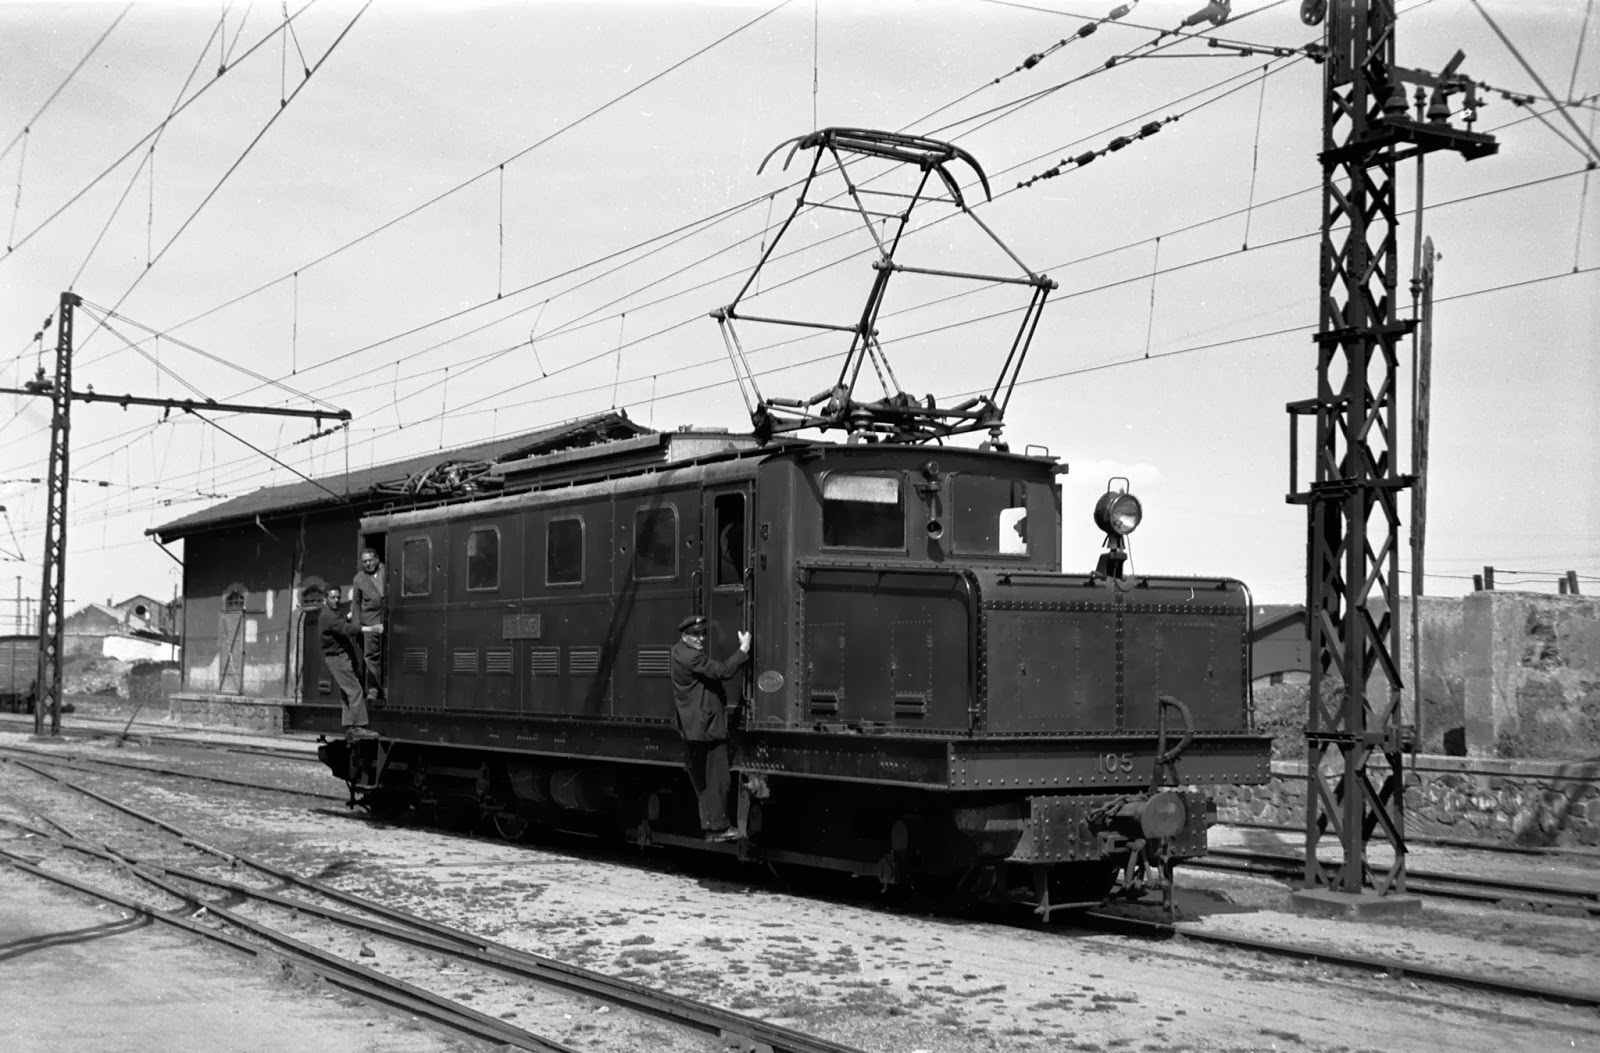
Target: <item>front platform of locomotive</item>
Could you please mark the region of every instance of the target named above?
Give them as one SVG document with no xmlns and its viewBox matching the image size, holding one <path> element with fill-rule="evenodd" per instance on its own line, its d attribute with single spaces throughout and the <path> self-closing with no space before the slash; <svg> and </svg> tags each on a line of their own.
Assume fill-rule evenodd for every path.
<svg viewBox="0 0 1600 1053">
<path fill-rule="evenodd" d="M 972 789 L 996 783 L 1038 792 L 969 810 L 967 825 L 1018 829 L 1007 862 L 1029 867 L 1107 868 L 1115 891 L 1137 893 L 1155 887 L 1170 904 L 1173 866 L 1205 853 L 1208 827 L 1215 821 L 1214 788 L 1267 782 L 1272 740 L 1253 731 L 1249 639 L 1252 605 L 1247 587 L 1236 579 L 1126 574 L 1128 537 L 1142 520 L 1143 506 L 1127 489 L 1109 488 L 1093 510 L 1095 525 L 1105 534 L 1105 549 L 1089 574 L 986 571 L 979 576 L 977 732 L 961 767 L 961 780 Z M 1040 880 L 1040 908 L 1050 912 L 1050 887 Z"/>
<path fill-rule="evenodd" d="M 1215 786 L 1265 783 L 1270 773 L 1270 738 L 1253 731 L 1249 647 L 1251 598 L 1237 579 L 1127 574 L 1128 539 L 1144 514 L 1136 496 L 1111 488 L 1093 511 L 1106 545 L 1093 570 L 1062 571 L 1060 466 L 1053 458 L 984 451 L 879 444 L 817 448 L 795 462 L 795 483 L 767 487 L 797 510 L 769 566 L 790 568 L 758 590 L 767 625 L 789 625 L 763 636 L 759 666 L 794 671 L 794 684 L 774 675 L 759 683 L 751 731 L 783 725 L 831 735 L 834 747 L 787 750 L 774 738 L 740 756 L 741 768 L 894 784 L 916 781 L 932 793 L 905 802 L 893 849 L 907 873 L 953 864 L 1042 913 L 1102 902 L 1108 895 L 1170 889 L 1173 865 L 1205 853 Z M 863 735 L 877 742 L 871 752 L 847 748 Z"/>
</svg>

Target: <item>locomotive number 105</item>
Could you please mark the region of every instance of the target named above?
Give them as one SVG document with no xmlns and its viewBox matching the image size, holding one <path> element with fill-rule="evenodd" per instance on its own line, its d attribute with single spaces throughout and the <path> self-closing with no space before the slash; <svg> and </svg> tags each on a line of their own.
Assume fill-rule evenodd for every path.
<svg viewBox="0 0 1600 1053">
<path fill-rule="evenodd" d="M 1129 753 L 1106 753 L 1099 759 L 1105 773 L 1131 773 L 1134 769 L 1133 755 Z"/>
</svg>

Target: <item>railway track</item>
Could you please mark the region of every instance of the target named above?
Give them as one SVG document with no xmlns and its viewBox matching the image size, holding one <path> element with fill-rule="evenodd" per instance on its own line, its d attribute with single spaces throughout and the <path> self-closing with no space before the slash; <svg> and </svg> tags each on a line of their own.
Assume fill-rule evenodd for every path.
<svg viewBox="0 0 1600 1053">
<path fill-rule="evenodd" d="M 1600 1007 L 1600 988 L 1585 989 L 1524 981 L 1509 977 L 1488 975 L 1384 956 L 1321 948 L 1248 936 L 1207 931 L 1193 924 L 1167 922 L 1100 911 L 1089 911 L 1085 916 L 1110 930 L 1176 937 L 1200 943 L 1288 958 L 1341 966 L 1396 978 L 1409 978 L 1521 997 L 1529 997 L 1569 1005 L 1590 1008 Z"/>
<path fill-rule="evenodd" d="M 1407 833 L 1406 841 L 1411 844 L 1472 850 L 1498 854 L 1533 856 L 1575 856 L 1600 859 L 1600 848 L 1564 845 L 1525 845 Z M 1279 824 L 1247 822 L 1226 822 L 1218 824 L 1219 828 L 1242 830 L 1258 830 L 1300 837 L 1304 837 L 1304 827 Z"/>
<path fill-rule="evenodd" d="M 1418 894 L 1534 910 L 1571 916 L 1600 918 L 1600 890 L 1537 882 L 1513 881 L 1473 875 L 1449 874 L 1407 867 L 1406 891 Z M 1211 848 L 1205 857 L 1182 864 L 1185 869 L 1254 874 L 1293 881 L 1303 876 L 1304 860 L 1287 854 L 1227 848 Z"/>
<path fill-rule="evenodd" d="M 241 788 L 280 793 L 331 801 L 344 802 L 346 795 L 259 783 L 176 768 L 151 765 L 102 757 L 62 753 L 9 745 L 0 745 L 0 757 L 13 758 L 17 756 L 30 757 L 40 761 L 72 767 L 79 771 L 92 771 L 84 764 L 91 764 L 160 776 L 182 778 Z"/>
<path fill-rule="evenodd" d="M 15 868 L 252 955 L 270 953 L 285 958 L 349 992 L 432 1021 L 464 1035 L 521 1049 L 574 1053 L 573 1048 L 316 946 L 246 915 L 233 904 L 247 900 L 350 931 L 407 946 L 444 961 L 469 965 L 641 1014 L 692 1032 L 742 1040 L 781 1053 L 857 1053 L 851 1047 L 515 948 L 360 897 L 249 856 L 210 846 L 170 823 L 23 761 L 15 765 L 176 837 L 189 849 L 269 877 L 294 896 L 97 845 L 32 806 L 28 808 L 53 830 L 15 819 L 2 820 L 37 838 L 111 866 L 185 905 L 181 914 L 132 896 L 49 869 L 19 851 L 0 847 L 0 858 Z M 196 920 L 201 909 L 226 928 Z"/>
<path fill-rule="evenodd" d="M 273 878 L 285 887 L 293 886 L 373 916 L 362 918 L 299 901 L 281 903 L 272 893 L 158 864 L 129 861 L 173 880 L 191 881 L 228 895 L 247 897 L 439 953 L 453 955 L 487 968 L 504 969 L 529 980 L 556 986 L 704 1030 L 750 1035 L 778 1050 L 813 1051 L 844 1049 L 791 1034 L 774 1041 L 759 1036 L 760 1022 L 647 989 L 566 963 L 532 955 L 356 897 L 279 868 L 200 843 L 185 831 L 23 761 L 16 765 L 165 831 L 218 858 L 233 860 Z M 1079 917 L 1101 930 L 1149 938 L 1177 938 L 1208 945 L 1351 968 L 1360 971 L 1584 1007 L 1600 1007 L 1600 990 L 1525 981 L 1341 949 L 1312 946 L 1209 931 L 1200 926 L 1111 911 L 1089 911 Z M 1298 862 L 1276 855 L 1274 863 Z M 70 844 L 81 852 L 85 846 Z"/>
<path fill-rule="evenodd" d="M 94 740 L 101 739 L 136 739 L 152 743 L 271 757 L 313 763 L 320 763 L 312 752 L 258 744 L 197 739 L 177 733 L 169 734 L 143 726 L 134 728 L 126 733 L 115 722 L 107 721 L 103 726 L 63 725 L 60 733 L 62 738 Z M 13 730 L 32 733 L 31 717 L 24 721 L 14 715 L 0 714 L 0 730 L 14 725 Z M 185 726 L 179 730 L 200 733 L 212 732 L 216 730 L 198 726 Z"/>
<path fill-rule="evenodd" d="M 1600 891 L 1533 882 L 1518 882 L 1466 875 L 1438 873 L 1412 868 L 1408 870 L 1408 890 L 1419 894 L 1571 916 L 1600 918 Z M 68 763 L 80 771 L 90 771 L 82 765 L 95 764 L 161 776 L 192 779 L 243 788 L 342 802 L 344 795 L 259 783 L 179 769 L 103 758 L 53 752 L 6 745 L 0 747 L 0 756 L 21 755 L 56 764 Z M 1292 881 L 1300 876 L 1304 868 L 1301 859 L 1286 854 L 1213 847 L 1206 857 L 1183 864 L 1186 869 L 1249 874 Z"/>
</svg>

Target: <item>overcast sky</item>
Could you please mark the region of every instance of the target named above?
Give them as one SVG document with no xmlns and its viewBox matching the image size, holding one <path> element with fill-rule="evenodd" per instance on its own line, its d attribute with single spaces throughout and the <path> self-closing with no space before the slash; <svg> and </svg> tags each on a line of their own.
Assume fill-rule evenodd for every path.
<svg viewBox="0 0 1600 1053">
<path fill-rule="evenodd" d="M 780 141 L 831 124 L 901 130 L 955 141 L 983 164 L 995 197 L 975 211 L 1031 267 L 1058 279 L 1006 418 L 1009 441 L 1046 447 L 1067 462 L 1065 566 L 1090 567 L 1099 545 L 1088 513 L 1109 476 L 1129 476 L 1147 511 L 1133 544 L 1136 571 L 1235 575 L 1265 601 L 1303 600 L 1305 511 L 1289 506 L 1288 401 L 1314 396 L 1321 68 L 1309 61 L 1185 44 L 1106 68 L 1204 4 L 1145 0 L 1123 19 L 1020 67 L 1114 5 L 1098 1 L 436 4 L 299 0 L 287 35 L 282 4 L 0 4 L 0 203 L 11 249 L 0 261 L 3 384 L 25 381 L 41 360 L 31 337 L 68 287 L 92 306 L 78 321 L 74 385 L 109 392 L 340 406 L 356 415 L 349 430 L 312 440 L 309 420 L 224 418 L 226 429 L 311 476 L 501 435 L 620 406 L 643 424 L 749 427 L 711 310 L 730 300 L 792 204 L 801 165 L 756 167 Z M 1438 246 L 1428 593 L 1458 594 L 1484 563 L 1547 592 L 1559 570 L 1600 576 L 1600 274 L 1600 174 L 1586 178 L 1582 140 L 1547 102 L 1525 110 L 1490 92 L 1476 128 L 1499 135 L 1499 155 L 1469 163 L 1442 153 L 1427 160 L 1425 229 Z M 75 605 L 140 592 L 171 596 L 178 569 L 142 531 L 295 474 L 200 420 L 95 404 L 73 410 L 68 595 Z M 1023 299 L 1018 290 L 898 275 L 879 328 L 905 389 L 947 398 L 992 386 Z M 840 212 L 797 222 L 750 312 L 851 321 L 872 280 L 866 235 Z M 1557 98 L 1600 93 L 1600 20 L 1583 1 L 1494 0 L 1484 6 Z M 1497 89 L 1546 94 L 1468 1 L 1402 2 L 1399 63 L 1437 70 L 1464 49 L 1463 72 Z M 0 493 L 25 561 L 6 564 L 37 597 L 43 514 L 47 404 L 0 397 Z M 840 337 L 750 325 L 740 330 L 765 394 L 809 395 L 828 385 L 845 345 Z M 899 258 L 937 268 L 1016 273 L 967 221 L 921 212 Z M 1237 0 L 1222 39 L 1294 48 L 1318 38 L 1291 2 Z M 1017 187 L 1056 162 L 1165 117 L 1161 133 L 1057 178 Z M 1411 218 L 1402 229 L 1401 301 L 1409 313 Z M 1597 142 L 1594 105 L 1567 112 Z M 1401 166 L 1401 206 L 1412 207 L 1415 166 Z"/>
</svg>

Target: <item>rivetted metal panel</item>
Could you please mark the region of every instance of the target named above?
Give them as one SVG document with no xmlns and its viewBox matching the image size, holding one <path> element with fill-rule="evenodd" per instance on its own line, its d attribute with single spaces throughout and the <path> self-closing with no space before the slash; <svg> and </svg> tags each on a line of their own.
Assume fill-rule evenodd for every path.
<svg viewBox="0 0 1600 1053">
<path fill-rule="evenodd" d="M 1184 701 L 1193 717 L 1195 730 L 1231 730 L 1246 727 L 1246 671 L 1248 667 L 1248 608 L 1182 604 L 1130 605 L 1124 617 L 1125 680 L 1125 726 L 1130 730 L 1154 730 L 1158 725 L 1157 698 L 1165 694 Z M 1172 734 L 1181 733 L 1181 718 L 1170 710 L 1166 719 Z"/>
<path fill-rule="evenodd" d="M 1111 604 L 986 604 L 987 679 L 988 699 L 986 730 L 994 732 L 1108 731 L 1117 729 L 1116 685 L 1117 659 L 1115 619 Z"/>
</svg>

